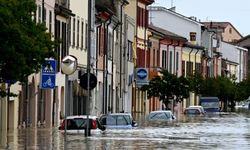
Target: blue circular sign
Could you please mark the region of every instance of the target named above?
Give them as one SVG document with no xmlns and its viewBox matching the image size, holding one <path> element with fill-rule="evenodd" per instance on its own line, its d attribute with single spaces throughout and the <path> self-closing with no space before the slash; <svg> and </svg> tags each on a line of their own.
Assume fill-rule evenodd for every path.
<svg viewBox="0 0 250 150">
<path fill-rule="evenodd" d="M 138 69 L 137 72 L 137 77 L 141 79 L 145 79 L 147 76 L 147 71 L 144 69 Z"/>
</svg>

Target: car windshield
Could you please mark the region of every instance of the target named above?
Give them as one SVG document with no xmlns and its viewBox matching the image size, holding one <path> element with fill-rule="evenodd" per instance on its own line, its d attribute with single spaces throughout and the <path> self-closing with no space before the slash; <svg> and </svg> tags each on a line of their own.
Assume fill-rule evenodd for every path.
<svg viewBox="0 0 250 150">
<path fill-rule="evenodd" d="M 67 129 L 70 129 L 68 130 L 73 129 L 84 129 L 85 125 L 85 120 L 87 119 L 79 118 L 75 118 L 73 119 L 67 119 Z"/>
<path fill-rule="evenodd" d="M 131 125 L 132 121 L 130 116 L 128 115 L 110 115 L 112 116 L 108 116 L 106 119 L 106 125 Z"/>
<path fill-rule="evenodd" d="M 203 112 L 205 112 L 204 108 L 202 106 L 198 107 L 200 106 L 191 106 L 188 108 L 193 108 L 194 109 L 198 108 L 199 109 Z"/>
<path fill-rule="evenodd" d="M 188 114 L 199 114 L 199 110 L 197 109 L 187 109 L 186 112 Z"/>
<path fill-rule="evenodd" d="M 149 118 L 151 120 L 169 120 L 171 118 L 171 114 L 168 112 L 152 112 L 154 113 L 150 113 Z"/>
</svg>

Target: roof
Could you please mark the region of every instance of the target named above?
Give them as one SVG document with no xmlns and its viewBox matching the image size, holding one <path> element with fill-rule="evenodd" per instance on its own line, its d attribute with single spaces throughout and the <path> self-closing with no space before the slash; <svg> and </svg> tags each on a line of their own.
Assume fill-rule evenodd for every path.
<svg viewBox="0 0 250 150">
<path fill-rule="evenodd" d="M 159 33 L 160 34 L 161 34 L 165 37 L 163 38 L 168 38 L 176 40 L 179 40 L 185 42 L 187 41 L 187 39 L 183 37 L 169 31 L 161 28 L 159 27 L 153 26 L 155 25 L 150 24 L 148 27 L 149 30 L 152 30 Z"/>
<path fill-rule="evenodd" d="M 188 17 L 174 11 L 172 8 L 168 9 L 162 6 L 151 6 L 147 9 L 150 11 L 162 11 L 170 13 L 176 16 L 178 16 L 184 18 L 184 19 L 199 25 L 202 26 L 204 26 L 204 24 L 194 19 L 191 19 L 194 17 Z"/>
<path fill-rule="evenodd" d="M 216 28 L 223 28 L 223 29 L 227 27 L 230 23 L 228 22 L 201 22 L 203 23 L 205 27 Z"/>
<path fill-rule="evenodd" d="M 250 39 L 250 34 L 238 40 L 237 43 L 239 43 L 245 40 Z"/>
<path fill-rule="evenodd" d="M 154 0 L 140 0 L 138 1 L 147 5 L 151 5 L 150 4 L 154 3 Z"/>
<path fill-rule="evenodd" d="M 212 22 L 201 22 L 203 23 L 205 27 L 210 28 L 216 28 L 225 29 L 228 25 L 232 26 L 235 31 L 242 37 L 242 36 L 236 28 L 229 22 L 216 22 L 210 21 Z"/>
<path fill-rule="evenodd" d="M 195 45 L 189 42 L 186 42 L 184 45 L 184 47 L 192 48 L 197 49 L 204 50 L 205 48 L 205 47 L 197 45 Z"/>
</svg>

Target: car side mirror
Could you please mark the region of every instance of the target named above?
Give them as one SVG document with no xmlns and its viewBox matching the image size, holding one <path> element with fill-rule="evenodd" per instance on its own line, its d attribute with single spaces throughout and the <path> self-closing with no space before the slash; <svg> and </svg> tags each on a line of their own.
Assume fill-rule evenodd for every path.
<svg viewBox="0 0 250 150">
<path fill-rule="evenodd" d="M 136 121 L 132 120 L 132 127 L 137 127 L 138 125 Z"/>
<path fill-rule="evenodd" d="M 173 115 L 172 114 L 172 119 L 175 120 L 177 118 Z"/>
</svg>

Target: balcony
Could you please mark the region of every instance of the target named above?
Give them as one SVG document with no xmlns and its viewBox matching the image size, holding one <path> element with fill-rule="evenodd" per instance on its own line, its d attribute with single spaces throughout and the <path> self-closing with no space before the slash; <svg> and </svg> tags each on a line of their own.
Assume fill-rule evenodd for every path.
<svg viewBox="0 0 250 150">
<path fill-rule="evenodd" d="M 69 1 L 67 0 L 56 0 L 55 3 L 55 14 L 58 15 L 65 16 L 63 17 L 69 18 L 70 16 L 74 16 L 74 15 L 70 9 L 69 8 Z"/>
</svg>

